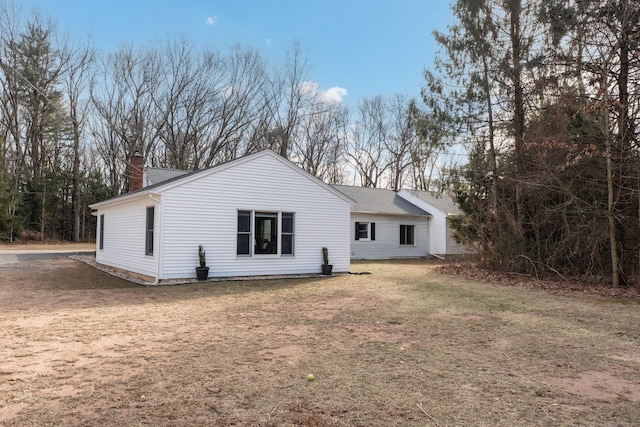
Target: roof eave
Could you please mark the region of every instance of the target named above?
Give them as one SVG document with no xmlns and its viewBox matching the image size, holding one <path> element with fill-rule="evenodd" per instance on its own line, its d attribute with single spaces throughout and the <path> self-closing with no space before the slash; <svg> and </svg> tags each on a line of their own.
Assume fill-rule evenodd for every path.
<svg viewBox="0 0 640 427">
<path fill-rule="evenodd" d="M 115 206 L 121 204 L 130 202 L 139 199 L 147 198 L 153 191 L 143 189 L 142 190 L 108 199 L 100 202 L 94 203 L 89 205 L 89 208 L 94 209 L 99 209 L 108 206 Z"/>
<path fill-rule="evenodd" d="M 398 216 L 427 217 L 431 217 L 433 216 L 429 213 L 422 214 L 412 213 L 402 213 L 392 212 L 370 211 L 356 210 L 358 209 L 351 211 L 354 213 L 364 214 L 377 215 L 385 215 Z"/>
</svg>

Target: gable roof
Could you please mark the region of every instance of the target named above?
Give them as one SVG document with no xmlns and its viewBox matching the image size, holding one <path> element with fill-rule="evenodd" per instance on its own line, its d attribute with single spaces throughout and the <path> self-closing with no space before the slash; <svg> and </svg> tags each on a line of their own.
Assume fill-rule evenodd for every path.
<svg viewBox="0 0 640 427">
<path fill-rule="evenodd" d="M 356 202 L 353 212 L 396 215 L 406 215 L 431 216 L 431 214 L 416 206 L 399 196 L 393 190 L 380 188 L 369 188 L 340 185 L 333 185 L 331 186 L 343 193 Z"/>
<path fill-rule="evenodd" d="M 445 213 L 448 215 L 462 215 L 462 211 L 458 207 L 452 198 L 443 193 L 417 190 L 403 190 L 426 202 Z"/>
<path fill-rule="evenodd" d="M 260 151 L 204 169 L 190 172 L 186 171 L 179 171 L 185 173 L 171 173 L 171 177 L 163 181 L 159 181 L 135 191 L 123 194 L 107 200 L 89 205 L 90 208 L 95 209 L 113 203 L 124 202 L 152 194 L 156 194 L 174 187 L 185 184 L 194 180 L 226 169 L 262 157 L 267 156 L 278 161 L 298 173 L 303 177 L 312 181 L 319 185 L 351 205 L 354 205 L 354 200 L 350 199 L 347 195 L 335 189 L 281 156 L 270 149 Z M 167 170 L 170 172 L 176 172 L 179 170 Z"/>
</svg>

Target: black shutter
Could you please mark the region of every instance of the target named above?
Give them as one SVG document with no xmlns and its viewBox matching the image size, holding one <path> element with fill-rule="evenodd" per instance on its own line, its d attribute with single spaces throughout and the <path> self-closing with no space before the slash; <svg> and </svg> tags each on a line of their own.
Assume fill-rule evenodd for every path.
<svg viewBox="0 0 640 427">
<path fill-rule="evenodd" d="M 359 240 L 359 222 L 355 222 L 355 240 Z"/>
<path fill-rule="evenodd" d="M 373 223 L 370 223 L 370 231 L 371 235 L 370 240 L 374 241 L 375 239 L 375 223 L 371 222 Z"/>
</svg>

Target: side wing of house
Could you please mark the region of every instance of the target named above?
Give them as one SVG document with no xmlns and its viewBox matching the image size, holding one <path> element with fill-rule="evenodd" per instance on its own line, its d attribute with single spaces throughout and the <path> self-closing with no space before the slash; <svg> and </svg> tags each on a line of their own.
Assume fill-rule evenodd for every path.
<svg viewBox="0 0 640 427">
<path fill-rule="evenodd" d="M 390 189 L 334 185 L 333 187 L 346 195 L 355 202 L 351 215 L 351 257 L 355 259 L 382 259 L 425 256 L 429 253 L 430 243 L 429 229 L 430 213 L 416 206 L 397 196 L 396 192 Z"/>
<path fill-rule="evenodd" d="M 98 209 L 96 213 L 98 218 L 97 224 L 96 261 L 102 264 L 119 268 L 148 276 L 155 277 L 157 271 L 158 241 L 157 233 L 152 232 L 159 227 L 159 220 L 156 214 L 156 202 L 147 195 L 141 193 L 139 197 L 135 197 L 126 201 Z"/>
<path fill-rule="evenodd" d="M 264 152 L 231 162 L 228 166 L 217 167 L 164 190 L 162 196 L 162 215 L 160 275 L 162 279 L 193 277 L 195 268 L 198 264 L 198 244 L 206 249 L 210 277 L 311 273 L 320 272 L 322 261 L 322 247 L 327 247 L 334 272 L 348 272 L 350 267 L 349 246 L 349 217 L 351 206 L 348 198 L 272 152 Z"/>
<path fill-rule="evenodd" d="M 413 204 L 425 210 L 429 211 L 432 215 L 432 220 L 430 226 L 430 253 L 438 255 L 466 254 L 473 251 L 456 241 L 452 234 L 449 223 L 449 216 L 453 214 L 460 214 L 459 210 L 455 206 L 452 200 L 445 196 L 441 196 L 443 200 L 434 199 L 430 192 L 421 191 L 401 190 L 397 194 L 404 199 Z"/>
<path fill-rule="evenodd" d="M 426 216 L 407 216 L 361 213 L 353 212 L 351 218 L 351 258 L 356 259 L 387 259 L 426 256 L 429 252 L 430 239 L 429 232 L 429 226 L 430 218 Z"/>
</svg>

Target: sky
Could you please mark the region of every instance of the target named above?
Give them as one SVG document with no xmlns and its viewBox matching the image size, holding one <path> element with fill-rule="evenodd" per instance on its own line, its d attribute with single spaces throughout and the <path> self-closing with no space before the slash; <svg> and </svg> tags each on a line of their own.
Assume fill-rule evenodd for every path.
<svg viewBox="0 0 640 427">
<path fill-rule="evenodd" d="M 433 30 L 444 31 L 453 22 L 448 0 L 442 0 L 204 0 L 16 0 L 27 14 L 35 9 L 56 22 L 60 33 L 67 34 L 73 39 L 86 40 L 89 36 L 102 52 L 114 52 L 123 44 L 143 45 L 183 36 L 196 44 L 225 53 L 230 46 L 238 44 L 255 48 L 270 62 L 281 65 L 288 49 L 297 41 L 308 57 L 309 68 L 308 77 L 328 98 L 354 106 L 364 97 L 404 95 L 418 98 L 423 81 L 422 74 L 425 67 L 430 68 L 437 48 L 432 35 Z"/>
</svg>

